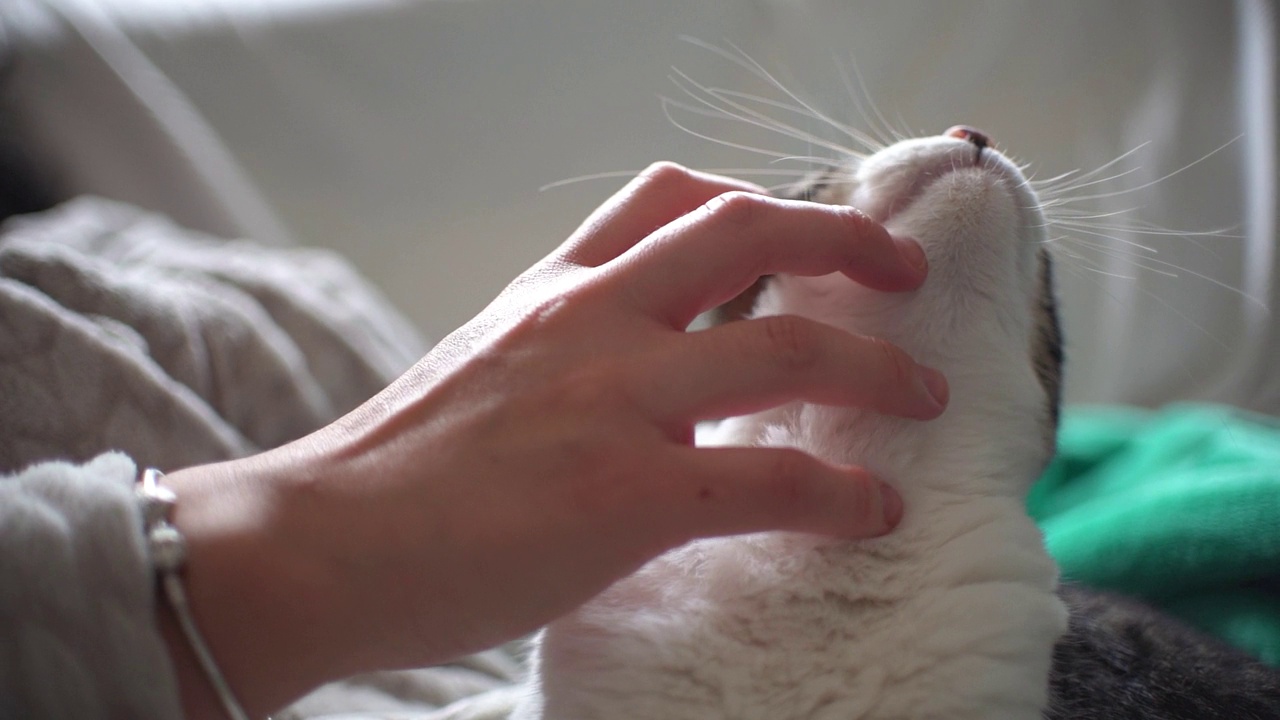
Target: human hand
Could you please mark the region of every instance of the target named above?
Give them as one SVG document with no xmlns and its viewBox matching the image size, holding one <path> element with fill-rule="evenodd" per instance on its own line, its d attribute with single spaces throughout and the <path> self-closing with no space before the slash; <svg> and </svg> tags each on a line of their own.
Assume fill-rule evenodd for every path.
<svg viewBox="0 0 1280 720">
<path fill-rule="evenodd" d="M 318 682 L 365 670 L 435 663 L 522 635 L 575 607 L 657 554 L 697 537 L 781 529 L 862 537 L 886 532 L 902 514 L 898 495 L 860 469 L 833 466 L 793 450 L 770 448 L 693 448 L 693 426 L 701 420 L 755 411 L 793 400 L 859 406 L 921 420 L 939 415 L 946 401 L 946 382 L 889 344 L 793 317 L 752 320 L 686 333 L 694 316 L 738 294 L 764 273 L 844 274 L 875 289 L 906 292 L 924 281 L 923 254 L 851 209 L 765 198 L 756 187 L 660 164 L 643 174 L 593 214 L 567 243 L 518 278 L 479 317 L 448 337 L 403 377 L 349 416 L 295 443 L 253 458 L 169 475 L 180 499 L 177 522 L 191 541 L 188 582 L 196 612 L 233 686 L 251 706 L 268 711 Z"/>
</svg>

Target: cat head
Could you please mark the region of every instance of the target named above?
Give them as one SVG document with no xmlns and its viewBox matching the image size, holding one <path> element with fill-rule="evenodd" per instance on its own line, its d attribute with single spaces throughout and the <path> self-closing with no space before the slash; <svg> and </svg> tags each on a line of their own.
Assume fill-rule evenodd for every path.
<svg viewBox="0 0 1280 720">
<path fill-rule="evenodd" d="M 1046 222 L 1040 202 L 1018 165 L 997 150 L 982 132 L 958 125 L 942 135 L 901 141 L 864 158 L 855 158 L 810 176 L 786 194 L 793 198 L 856 207 L 897 235 L 919 240 L 929 261 L 929 278 L 919 290 L 908 293 L 880 293 L 861 287 L 839 274 L 816 277 L 773 276 L 757 287 L 750 315 L 800 314 L 857 333 L 877 336 L 896 342 L 923 363 L 940 368 L 952 384 L 952 408 L 959 412 L 988 406 L 994 414 L 1005 408 L 1041 425 L 1046 442 L 1052 447 L 1061 403 L 1062 341 L 1054 293 L 1052 260 L 1046 248 Z"/>
</svg>

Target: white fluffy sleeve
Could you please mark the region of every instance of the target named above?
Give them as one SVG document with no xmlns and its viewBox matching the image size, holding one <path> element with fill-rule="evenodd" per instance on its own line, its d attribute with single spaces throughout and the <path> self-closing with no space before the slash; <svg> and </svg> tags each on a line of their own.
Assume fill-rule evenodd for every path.
<svg viewBox="0 0 1280 720">
<path fill-rule="evenodd" d="M 121 453 L 106 453 L 81 466 L 58 461 L 35 465 L 15 475 L 0 477 L 0 718 L 131 718 L 139 720 L 181 718 L 176 680 L 156 623 L 153 579 L 146 559 L 141 520 L 130 488 L 137 474 L 133 461 Z"/>
</svg>

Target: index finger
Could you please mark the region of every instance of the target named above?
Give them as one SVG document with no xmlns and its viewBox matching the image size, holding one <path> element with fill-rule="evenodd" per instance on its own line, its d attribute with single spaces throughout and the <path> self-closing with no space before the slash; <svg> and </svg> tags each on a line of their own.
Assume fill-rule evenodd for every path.
<svg viewBox="0 0 1280 720">
<path fill-rule="evenodd" d="M 725 177 L 691 170 L 670 162 L 654 163 L 616 193 L 587 218 L 563 248 L 563 259 L 579 265 L 597 267 L 617 258 L 659 228 L 698 208 L 717 196 L 728 192 L 739 191 L 764 194 L 765 190 L 755 185 Z"/>
<path fill-rule="evenodd" d="M 667 225 L 619 259 L 618 280 L 630 284 L 628 295 L 643 304 L 642 310 L 682 328 L 702 312 L 739 294 L 762 275 L 780 273 L 815 276 L 841 272 L 855 281 L 877 290 L 900 291 L 916 289 L 924 279 L 927 264 L 922 250 L 914 240 L 894 240 L 884 228 L 853 207 L 825 205 L 736 192 L 715 197 L 701 209 Z"/>
</svg>

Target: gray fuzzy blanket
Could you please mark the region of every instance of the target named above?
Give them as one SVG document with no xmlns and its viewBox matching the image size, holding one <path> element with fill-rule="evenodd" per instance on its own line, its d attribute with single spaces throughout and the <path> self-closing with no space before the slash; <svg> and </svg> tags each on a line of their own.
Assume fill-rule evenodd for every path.
<svg viewBox="0 0 1280 720">
<path fill-rule="evenodd" d="M 426 350 L 417 333 L 344 261 L 327 251 L 223 241 L 179 228 L 165 218 L 126 205 L 94 198 L 82 198 L 40 215 L 13 218 L 0 229 L 0 474 L 15 473 L 45 459 L 85 462 L 108 450 L 122 450 L 141 467 L 175 468 L 236 457 L 292 440 L 339 416 L 385 386 Z M 454 700 L 511 684 L 519 667 L 509 652 L 493 651 L 441 668 L 371 675 L 324 687 L 277 717 L 294 718 L 356 713 L 355 717 L 404 717 L 430 711 Z"/>
</svg>

